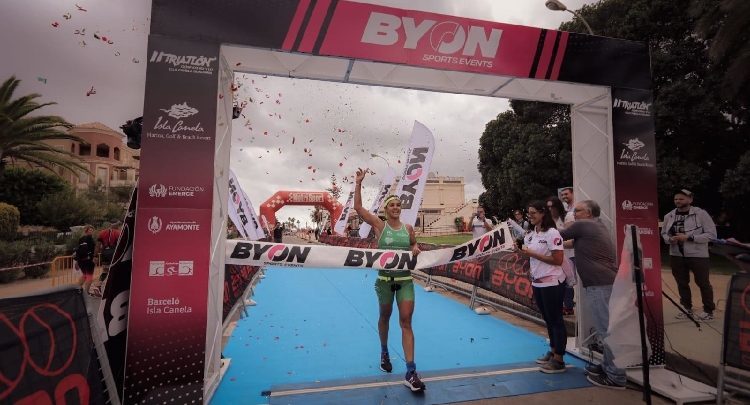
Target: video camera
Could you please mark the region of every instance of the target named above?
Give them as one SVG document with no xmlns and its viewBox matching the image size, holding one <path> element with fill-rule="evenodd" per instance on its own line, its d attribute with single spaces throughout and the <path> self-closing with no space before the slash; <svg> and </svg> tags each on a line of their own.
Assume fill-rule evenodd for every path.
<svg viewBox="0 0 750 405">
<path fill-rule="evenodd" d="M 143 122 L 143 117 L 139 117 L 132 120 L 129 120 L 119 128 L 127 135 L 127 146 L 132 149 L 141 149 L 141 138 Z"/>
</svg>

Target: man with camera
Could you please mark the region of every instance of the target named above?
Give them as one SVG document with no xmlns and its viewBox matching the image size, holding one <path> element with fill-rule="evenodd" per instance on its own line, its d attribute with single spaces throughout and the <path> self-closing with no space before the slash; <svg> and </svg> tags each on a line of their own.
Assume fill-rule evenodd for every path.
<svg viewBox="0 0 750 405">
<path fill-rule="evenodd" d="M 493 221 L 485 217 L 485 211 L 484 207 L 480 205 L 477 208 L 476 214 L 472 217 L 472 230 L 473 238 L 476 238 L 492 230 L 493 228 Z"/>
<path fill-rule="evenodd" d="M 708 243 L 717 237 L 715 224 L 708 213 L 702 209 L 692 206 L 693 198 L 693 193 L 685 188 L 675 192 L 674 201 L 676 208 L 665 215 L 661 231 L 662 238 L 670 247 L 670 261 L 673 275 L 677 284 L 681 304 L 689 314 L 693 315 L 692 311 L 692 298 L 689 284 L 691 270 L 694 275 L 695 282 L 700 289 L 704 312 L 693 314 L 697 319 L 705 321 L 713 320 L 713 312 L 715 308 L 713 297 L 713 290 L 709 280 L 709 267 L 710 269 Z M 676 319 L 683 319 L 687 317 L 684 313 L 679 313 Z"/>
</svg>

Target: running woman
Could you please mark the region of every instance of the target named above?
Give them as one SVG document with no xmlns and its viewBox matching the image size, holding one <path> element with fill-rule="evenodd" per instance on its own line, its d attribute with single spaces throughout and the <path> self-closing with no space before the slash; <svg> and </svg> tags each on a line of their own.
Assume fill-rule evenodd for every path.
<svg viewBox="0 0 750 405">
<path fill-rule="evenodd" d="M 402 344 L 406 362 L 406 370 L 404 384 L 413 392 L 423 391 L 426 387 L 417 374 L 414 359 L 414 334 L 412 328 L 412 318 L 415 306 L 415 297 L 413 280 L 409 271 L 379 271 L 375 284 L 375 289 L 379 303 L 379 314 L 378 329 L 381 346 L 380 367 L 384 372 L 392 372 L 392 366 L 388 351 L 388 342 L 389 322 L 393 307 L 393 300 L 396 299 L 399 312 L 399 322 L 402 333 Z M 398 196 L 390 195 L 384 200 L 385 222 L 362 206 L 361 189 L 361 183 L 368 171 L 360 168 L 356 173 L 355 182 L 354 208 L 359 216 L 372 227 L 378 244 L 378 249 L 399 250 L 410 250 L 416 257 L 420 252 L 414 233 L 413 226 L 400 222 L 401 202 Z"/>
</svg>

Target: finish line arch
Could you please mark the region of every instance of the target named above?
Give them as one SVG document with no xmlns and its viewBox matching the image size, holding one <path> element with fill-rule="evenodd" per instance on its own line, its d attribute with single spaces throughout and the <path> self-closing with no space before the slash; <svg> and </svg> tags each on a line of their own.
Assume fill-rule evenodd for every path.
<svg viewBox="0 0 750 405">
<path fill-rule="evenodd" d="M 128 320 L 124 396 L 126 402 L 153 402 L 156 391 L 170 387 L 170 396 L 182 395 L 185 401 L 206 401 L 219 380 L 225 226 L 232 111 L 232 85 L 234 71 L 279 76 L 569 104 L 571 108 L 574 189 L 577 199 L 599 200 L 603 220 L 609 225 L 620 252 L 624 224 L 636 224 L 642 232 L 649 339 L 654 350 L 652 362 L 663 363 L 663 326 L 657 204 L 654 129 L 648 47 L 643 43 L 345 1 L 268 0 L 188 0 L 180 2 L 153 1 L 148 49 L 140 175 Z M 166 279 L 148 276 L 150 263 L 167 260 L 191 262 L 195 270 L 190 276 Z M 196 193 L 189 198 L 149 196 L 148 187 L 153 184 L 196 187 Z M 170 347 L 172 355 L 148 353 L 154 339 Z M 178 315 L 154 314 L 155 301 L 180 311 Z M 154 216 L 164 223 L 164 230 L 151 231 L 146 225 Z M 453 26 L 454 37 L 441 36 L 439 27 Z M 648 209 L 632 211 L 630 201 Z M 183 356 L 177 353 L 197 353 L 199 358 Z M 163 383 L 164 388 L 154 388 L 154 382 Z M 191 223 L 187 228 L 173 225 Z"/>
<path fill-rule="evenodd" d="M 275 226 L 275 213 L 286 205 L 299 206 L 321 206 L 330 212 L 330 225 L 333 230 L 336 221 L 343 210 L 343 205 L 336 200 L 330 193 L 323 191 L 314 192 L 306 191 L 288 191 L 280 190 L 273 195 L 261 204 L 259 212 L 261 216 L 266 218 L 270 225 Z"/>
</svg>

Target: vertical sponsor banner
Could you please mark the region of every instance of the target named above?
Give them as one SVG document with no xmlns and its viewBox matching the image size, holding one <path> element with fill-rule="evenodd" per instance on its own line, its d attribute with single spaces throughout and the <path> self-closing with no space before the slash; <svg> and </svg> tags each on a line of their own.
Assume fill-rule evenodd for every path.
<svg viewBox="0 0 750 405">
<path fill-rule="evenodd" d="M 653 352 L 650 360 L 652 364 L 664 364 L 663 318 L 661 280 L 660 240 L 658 226 L 655 132 L 653 116 L 653 97 L 650 91 L 629 89 L 613 88 L 612 93 L 613 157 L 614 169 L 616 230 L 618 252 L 622 251 L 624 238 L 623 228 L 627 224 L 636 225 L 642 242 L 644 279 L 643 289 L 646 320 L 648 325 L 647 331 Z"/>
<path fill-rule="evenodd" d="M 377 215 L 378 211 L 384 200 L 389 194 L 391 190 L 392 184 L 395 178 L 395 173 L 392 168 L 388 167 L 385 171 L 381 179 L 379 190 L 369 210 L 372 214 Z M 371 230 L 371 226 L 368 223 L 364 222 L 360 225 L 359 234 L 360 238 L 364 239 L 368 237 Z"/>
<path fill-rule="evenodd" d="M 609 302 L 609 310 L 608 335 L 605 339 L 614 356 L 614 362 L 618 367 L 623 368 L 636 364 L 642 364 L 642 348 L 640 338 L 640 328 L 637 305 L 637 290 L 634 277 L 634 248 L 632 238 L 632 225 L 627 225 L 623 231 L 625 237 L 620 257 L 620 262 Z M 647 339 L 647 351 L 652 352 Z M 638 245 L 642 246 L 640 237 L 638 237 Z M 642 257 L 642 252 L 638 255 Z"/>
<path fill-rule="evenodd" d="M 214 197 L 214 166 L 218 92 L 219 46 L 151 35 L 149 40 L 141 156 L 141 171 L 132 264 L 132 280 L 128 316 L 128 330 L 123 403 L 162 403 L 165 395 L 185 403 L 203 403 L 212 216 Z M 149 190 L 152 184 L 163 185 L 167 192 L 151 196 Z M 187 187 L 186 192 L 170 193 L 170 187 Z M 225 208 L 225 197 L 218 202 Z"/>
<path fill-rule="evenodd" d="M 350 236 L 345 234 L 345 230 L 350 214 L 353 209 L 354 191 L 350 191 L 348 195 L 347 200 L 338 218 L 333 230 L 335 233 L 346 236 Z M 353 183 L 352 187 L 357 187 Z"/>
<path fill-rule="evenodd" d="M 243 238 L 257 240 L 261 238 L 262 231 L 256 215 L 251 203 L 244 192 L 239 183 L 234 173 L 230 168 L 229 175 L 229 186 L 228 211 L 229 217 L 236 227 Z"/>
<path fill-rule="evenodd" d="M 81 290 L 76 287 L 66 287 L 52 292 L 24 297 L 0 299 L 0 404 L 98 404 L 107 402 L 97 370 L 87 313 Z"/>
<path fill-rule="evenodd" d="M 113 381 L 107 381 L 108 385 L 114 383 L 114 390 L 122 403 L 122 395 L 124 375 L 127 332 L 127 316 L 131 285 L 132 253 L 137 195 L 137 187 L 132 193 L 120 236 L 118 240 L 112 262 L 109 269 L 96 319 L 97 330 L 100 334 L 99 338 L 103 345 L 105 352 L 99 355 L 107 360 L 102 362 L 104 367 L 109 367 L 110 373 L 105 372 L 105 378 L 111 377 Z"/>
<path fill-rule="evenodd" d="M 434 143 L 434 137 L 427 127 L 415 120 L 409 147 L 407 151 L 405 161 L 406 163 L 395 194 L 401 199 L 401 222 L 407 224 L 414 226 L 418 216 L 418 211 L 421 205 L 424 190 L 435 148 Z"/>
<path fill-rule="evenodd" d="M 750 274 L 737 273 L 732 276 L 729 286 L 729 291 L 724 325 L 722 362 L 728 366 L 740 369 L 746 371 L 750 371 Z"/>
</svg>

